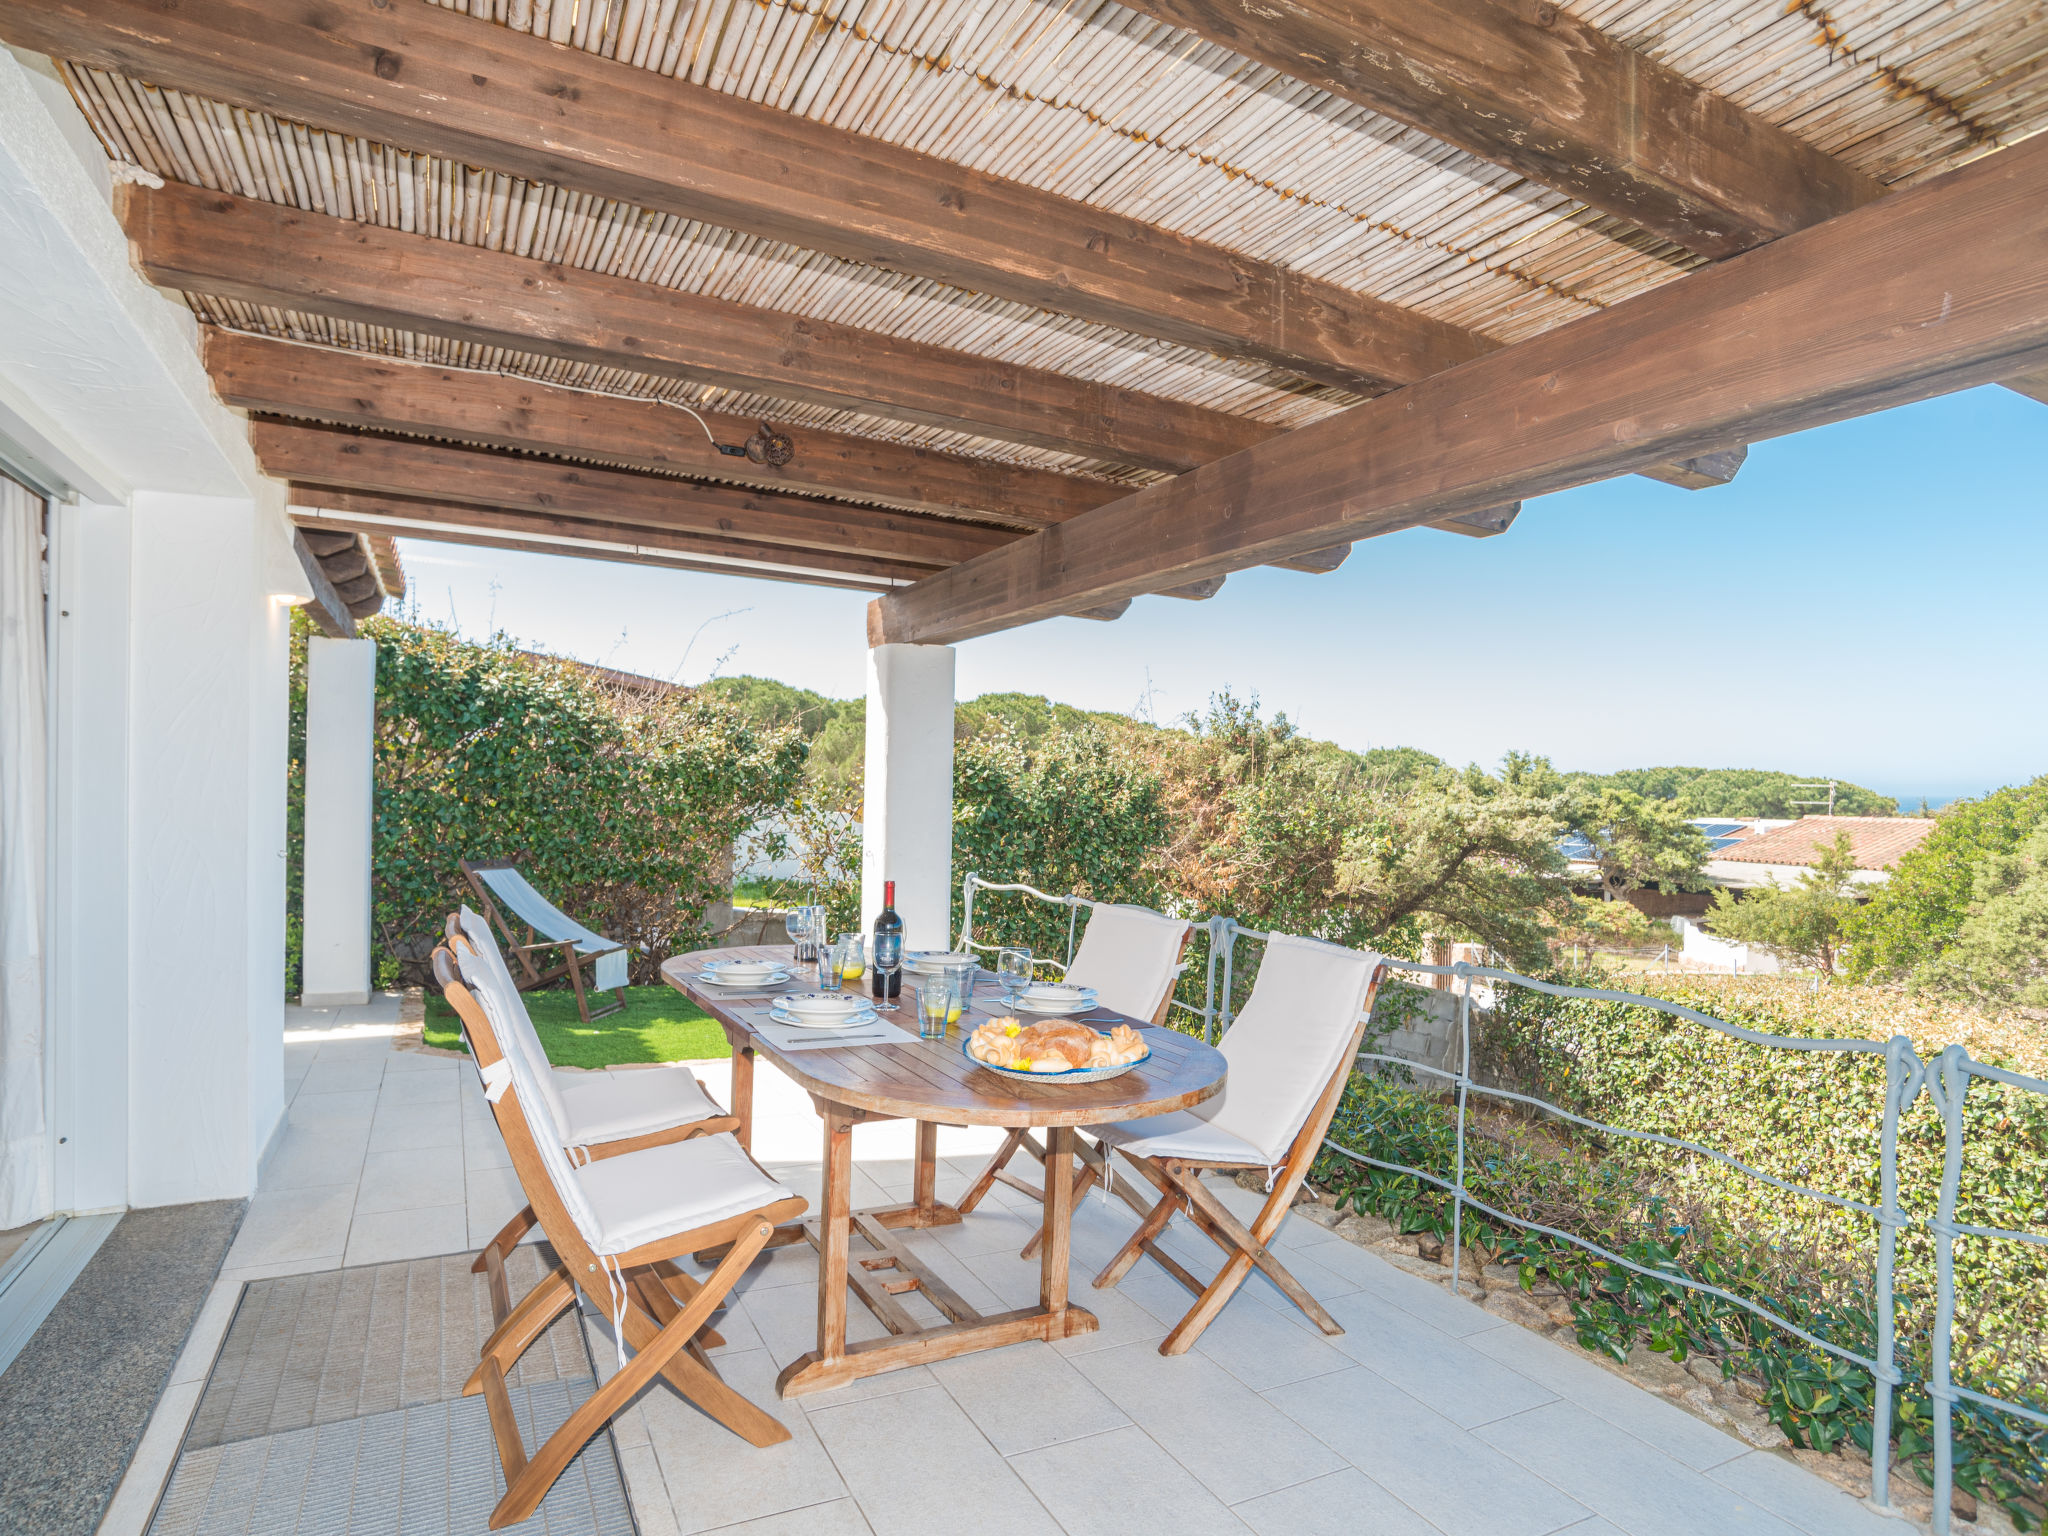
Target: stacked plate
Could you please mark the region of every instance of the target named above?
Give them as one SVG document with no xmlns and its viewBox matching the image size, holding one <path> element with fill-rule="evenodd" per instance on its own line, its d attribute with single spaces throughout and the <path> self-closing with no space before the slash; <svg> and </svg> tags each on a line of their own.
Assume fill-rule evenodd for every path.
<svg viewBox="0 0 2048 1536">
<path fill-rule="evenodd" d="M 1086 1012 L 1096 1007 L 1096 989 L 1064 983 L 1035 982 L 1017 992 L 1015 1005 L 1019 1012 L 1052 1016 L 1066 1016 Z"/>
<path fill-rule="evenodd" d="M 842 1030 L 873 1023 L 878 1016 L 870 1001 L 860 994 L 809 992 L 788 994 L 776 998 L 771 1006 L 771 1017 L 778 1022 L 800 1028 L 827 1030 Z"/>
<path fill-rule="evenodd" d="M 938 975 L 949 965 L 974 965 L 978 963 L 976 955 L 959 952 L 914 952 L 906 955 L 905 965 L 916 973 Z"/>
<path fill-rule="evenodd" d="M 751 988 L 778 985 L 789 980 L 792 975 L 786 966 L 772 961 L 734 959 L 708 962 L 698 976 L 699 981 L 726 987 Z"/>
</svg>

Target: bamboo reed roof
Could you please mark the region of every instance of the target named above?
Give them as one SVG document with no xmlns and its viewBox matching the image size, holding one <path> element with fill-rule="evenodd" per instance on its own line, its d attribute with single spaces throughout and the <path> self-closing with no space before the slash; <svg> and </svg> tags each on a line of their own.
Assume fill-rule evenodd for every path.
<svg viewBox="0 0 2048 1536">
<path fill-rule="evenodd" d="M 1502 344 L 1521 340 L 1685 276 L 1702 258 L 1543 185 L 1148 16 L 1096 0 L 438 0 L 447 8 L 1085 202 L 1459 325 Z M 99 68 L 65 66 L 75 96 L 112 156 L 171 180 L 848 325 L 1196 404 L 1281 427 L 1305 426 L 1362 398 L 1273 368 L 689 220 L 244 110 Z M 1916 183 L 2048 124 L 2048 14 L 2039 0 L 1570 0 L 1565 10 L 1889 186 Z M 223 327 L 689 405 L 1144 485 L 1157 471 L 933 427 L 189 293 L 194 312 Z"/>
</svg>

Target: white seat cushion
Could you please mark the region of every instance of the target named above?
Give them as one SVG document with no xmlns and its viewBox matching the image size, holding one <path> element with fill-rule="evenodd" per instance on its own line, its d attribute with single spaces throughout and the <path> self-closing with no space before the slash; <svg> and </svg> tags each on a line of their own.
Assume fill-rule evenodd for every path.
<svg viewBox="0 0 2048 1536">
<path fill-rule="evenodd" d="M 1086 1128 L 1089 1134 L 1108 1145 L 1143 1156 L 1258 1165 L 1267 1162 L 1261 1151 L 1242 1139 L 1189 1111 L 1178 1111 L 1155 1117 Z"/>
<path fill-rule="evenodd" d="M 1178 975 L 1179 958 L 1190 924 L 1140 907 L 1101 903 L 1092 910 L 1075 956 L 1064 976 L 1069 983 L 1095 988 L 1101 1005 L 1134 1018 L 1151 1020 Z"/>
<path fill-rule="evenodd" d="M 586 1146 L 646 1135 L 725 1114 L 687 1067 L 673 1066 L 598 1073 L 553 1069 L 551 1075 L 568 1119 L 564 1129 L 569 1146 Z"/>
<path fill-rule="evenodd" d="M 593 1250 L 602 1255 L 620 1254 L 643 1244 L 757 1210 L 792 1193 L 759 1169 L 728 1132 L 605 1158 L 574 1170 L 573 1176 L 594 1219 Z"/>
</svg>

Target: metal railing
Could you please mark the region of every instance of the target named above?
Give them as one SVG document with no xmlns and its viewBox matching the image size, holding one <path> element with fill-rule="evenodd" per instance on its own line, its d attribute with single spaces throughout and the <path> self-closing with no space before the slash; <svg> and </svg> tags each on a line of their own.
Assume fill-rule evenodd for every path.
<svg viewBox="0 0 2048 1536">
<path fill-rule="evenodd" d="M 1455 1102 L 1455 1159 L 1452 1179 L 1326 1141 L 1325 1148 L 1359 1163 L 1416 1178 L 1451 1194 L 1453 1205 L 1451 1285 L 1457 1291 L 1466 1207 L 1497 1221 L 1552 1237 L 1648 1278 L 1727 1301 L 1810 1346 L 1869 1372 L 1874 1383 L 1871 1505 L 1890 1510 L 1891 1437 L 1895 1392 L 1906 1380 L 1898 1368 L 1895 1272 L 1899 1231 L 1923 1225 L 1935 1239 L 1936 1309 L 1925 1390 L 1935 1407 L 1932 1526 L 1938 1536 L 1948 1536 L 1953 1488 L 1953 1412 L 1959 1400 L 2048 1427 L 2048 1412 L 1956 1384 L 1952 1371 L 1955 1313 L 1954 1241 L 1961 1236 L 2048 1246 L 2048 1235 L 1957 1222 L 1956 1209 L 1965 1153 L 1964 1104 L 1973 1081 L 1982 1079 L 2048 1098 L 2048 1082 L 1978 1062 L 1960 1045 L 1947 1046 L 1931 1063 L 1922 1060 L 1903 1033 L 1884 1041 L 1780 1036 L 1755 1031 L 1663 999 L 1607 989 L 1565 986 L 1466 962 L 1441 967 L 1387 957 L 1390 969 L 1422 976 L 1451 978 L 1457 995 L 1456 1070 L 1368 1049 L 1357 1057 L 1442 1078 Z M 1472 1075 L 1472 984 L 1480 979 L 1555 996 L 1648 1008 L 1768 1049 L 1882 1058 L 1885 1074 L 1876 1206 L 1779 1179 L 1715 1148 L 1692 1141 L 1595 1121 L 1536 1097 L 1483 1083 Z M 1717 1161 L 1775 1188 L 1868 1218 L 1878 1226 L 1874 1306 L 1877 1328 L 1875 1355 L 1870 1357 L 1810 1332 L 1749 1298 L 1676 1272 L 1645 1266 L 1575 1234 L 1499 1210 L 1471 1194 L 1465 1179 L 1469 1103 L 1475 1095 L 1514 1103 L 1594 1131 L 1669 1147 Z M 1942 1121 L 1945 1139 L 1941 1180 L 1934 1217 L 1916 1221 L 1899 1207 L 1899 1124 L 1924 1090 Z M 1191 921 L 1209 940 L 1202 1007 L 1175 999 L 1174 1005 L 1202 1022 L 1203 1039 L 1212 1043 L 1230 1028 L 1238 940 L 1262 944 L 1273 936 L 1214 915 Z M 1067 963 L 1072 959 L 1079 910 L 1100 904 L 1077 895 L 1053 896 L 1025 884 L 997 884 L 970 873 L 963 885 L 962 949 L 995 950 L 972 937 L 975 891 L 1012 892 L 1069 909 Z"/>
</svg>

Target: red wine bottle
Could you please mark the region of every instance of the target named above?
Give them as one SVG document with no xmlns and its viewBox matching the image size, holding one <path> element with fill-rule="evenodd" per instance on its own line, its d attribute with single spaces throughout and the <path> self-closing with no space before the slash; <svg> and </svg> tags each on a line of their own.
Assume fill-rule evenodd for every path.
<svg viewBox="0 0 2048 1536">
<path fill-rule="evenodd" d="M 876 999 L 894 999 L 900 996 L 903 923 L 894 908 L 895 882 L 889 879 L 885 884 L 884 906 L 872 926 L 872 993 Z"/>
</svg>

